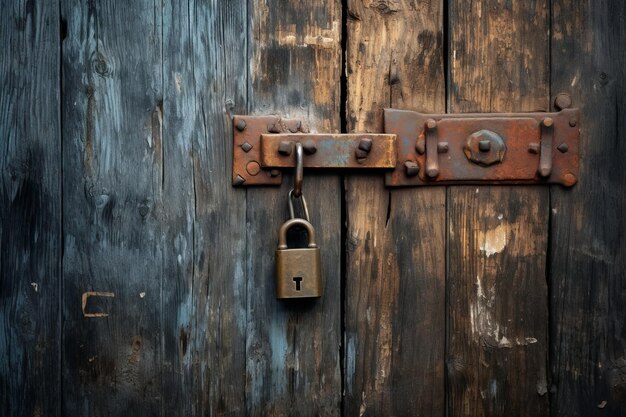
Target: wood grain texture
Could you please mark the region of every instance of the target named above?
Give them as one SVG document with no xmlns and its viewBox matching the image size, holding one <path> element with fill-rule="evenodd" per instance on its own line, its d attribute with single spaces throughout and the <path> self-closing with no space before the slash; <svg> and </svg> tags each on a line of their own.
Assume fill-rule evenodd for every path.
<svg viewBox="0 0 626 417">
<path fill-rule="evenodd" d="M 549 207 L 548 188 L 503 186 L 484 189 L 473 187 L 450 187 L 448 191 L 448 254 L 447 299 L 448 306 L 447 369 L 448 414 L 456 416 L 548 416 L 547 374 L 548 326 L 548 295 L 546 279 L 546 257 L 548 235 L 547 214 Z M 466 2 L 452 0 L 449 4 L 449 108 L 451 112 L 490 112 L 547 110 L 549 94 L 549 3 L 544 0 L 536 2 L 513 2 L 494 0 L 481 0 L 468 7 Z"/>
<path fill-rule="evenodd" d="M 251 188 L 247 190 L 247 221 L 245 225 L 247 237 L 247 341 L 246 345 L 247 373 L 246 395 L 248 415 L 338 416 L 340 411 L 341 387 L 339 346 L 341 334 L 340 314 L 341 300 L 340 280 L 341 260 L 341 191 L 338 177 L 331 175 L 316 176 L 305 174 L 303 189 L 321 250 L 324 291 L 321 299 L 307 302 L 288 303 L 275 300 L 274 259 L 279 227 L 288 218 L 287 205 L 288 192 L 293 182 L 291 175 L 286 175 L 281 188 Z M 265 1 L 254 0 L 249 2 L 249 49 L 250 53 L 249 112 L 259 114 L 274 114 L 300 120 L 309 125 L 311 131 L 336 132 L 340 126 L 339 119 L 341 52 L 341 6 L 339 1 L 310 0 L 301 2 Z"/>
<path fill-rule="evenodd" d="M 163 323 L 163 361 L 162 394 L 168 398 L 163 405 L 164 415 L 245 415 L 245 313 L 246 295 L 245 262 L 246 255 L 245 228 L 246 213 L 245 192 L 233 188 L 228 181 L 232 148 L 231 115 L 245 112 L 247 71 L 246 30 L 247 11 L 245 2 L 191 2 L 164 3 L 163 15 L 164 51 L 163 79 L 164 93 L 162 121 L 163 175 L 161 204 L 163 233 L 161 246 L 164 250 L 162 315 Z"/>
<path fill-rule="evenodd" d="M 60 415 L 60 319 L 61 193 L 61 142 L 59 112 L 59 27 L 58 6 L 52 3 L 23 1 L 2 1 L 0 5 L 0 113 L 0 399 L 1 415 L 9 416 Z"/>
<path fill-rule="evenodd" d="M 359 175 L 346 177 L 347 245 L 345 301 L 345 415 L 387 416 L 392 415 L 444 415 L 444 364 L 445 316 L 445 188 L 386 190 L 382 176 Z M 347 13 L 347 104 L 348 130 L 360 132 L 382 132 L 382 108 L 391 107 L 430 112 L 444 112 L 443 23 L 443 2 L 377 1 L 350 0 Z"/>
<path fill-rule="evenodd" d="M 62 44 L 64 214 L 63 219 L 64 246 L 63 269 L 63 414 L 89 416 L 128 415 L 160 415 L 163 396 L 160 387 L 162 353 L 161 344 L 161 317 L 163 260 L 162 197 L 165 172 L 161 131 L 162 94 L 161 21 L 160 3 L 141 1 L 126 3 L 61 1 L 61 14 L 67 21 L 67 35 Z M 82 306 L 81 301 L 86 291 L 99 293 L 88 297 Z"/>
<path fill-rule="evenodd" d="M 574 106 L 581 108 L 581 165 L 578 185 L 571 189 L 552 188 L 550 264 L 551 274 L 551 331 L 552 417 L 626 416 L 626 240 L 626 166 L 623 161 L 626 154 L 626 56 L 623 51 L 626 40 L 626 4 L 621 1 L 587 1 L 573 2 L 554 0 L 552 6 L 552 93 L 566 92 L 571 94 Z"/>
</svg>

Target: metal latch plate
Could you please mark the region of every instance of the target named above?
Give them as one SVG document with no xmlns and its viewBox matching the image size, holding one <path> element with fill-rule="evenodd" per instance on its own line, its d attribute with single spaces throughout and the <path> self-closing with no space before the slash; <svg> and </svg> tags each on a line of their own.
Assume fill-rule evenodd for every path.
<svg viewBox="0 0 626 417">
<path fill-rule="evenodd" d="M 566 109 L 557 113 L 491 114 L 425 114 L 409 111 L 385 109 L 385 132 L 398 134 L 398 164 L 395 170 L 386 175 L 386 186 L 411 186 L 465 183 L 517 184 L 552 183 L 570 186 L 576 183 L 578 172 L 578 146 L 579 134 L 577 109 Z M 501 139 L 504 146 L 501 159 L 486 165 L 476 161 L 481 158 L 498 151 L 485 143 L 488 150 L 474 155 L 468 148 L 469 136 L 487 131 Z M 429 143 L 439 147 L 435 156 L 438 160 L 438 173 L 431 178 L 427 173 Z M 538 172 L 543 157 L 551 163 L 551 173 L 543 178 Z M 418 174 L 408 176 L 404 165 L 407 161 L 419 167 Z M 542 135 L 542 123 L 547 118 L 551 119 L 550 135 Z M 427 125 L 428 120 L 436 121 L 436 126 L 431 133 Z M 549 156 L 544 148 L 550 140 Z M 435 137 L 431 140 L 427 139 L 429 134 Z"/>
</svg>

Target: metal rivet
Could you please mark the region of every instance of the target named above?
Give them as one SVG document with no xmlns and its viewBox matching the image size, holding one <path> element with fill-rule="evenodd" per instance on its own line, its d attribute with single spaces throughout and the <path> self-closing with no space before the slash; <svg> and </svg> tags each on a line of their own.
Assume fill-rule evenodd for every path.
<svg viewBox="0 0 626 417">
<path fill-rule="evenodd" d="M 449 150 L 449 146 L 448 142 L 439 142 L 437 145 L 438 153 L 447 153 Z"/>
<path fill-rule="evenodd" d="M 566 153 L 568 151 L 569 147 L 567 144 L 568 143 L 562 143 L 556 148 L 562 153 Z"/>
<path fill-rule="evenodd" d="M 576 185 L 577 180 L 576 176 L 571 173 L 567 173 L 569 174 L 565 174 L 564 179 L 564 185 L 567 186 L 573 186 L 575 183 Z"/>
<path fill-rule="evenodd" d="M 236 123 L 236 127 L 238 131 L 244 131 L 246 127 L 246 123 L 245 120 L 241 119 Z"/>
<path fill-rule="evenodd" d="M 362 138 L 359 143 L 358 148 L 368 153 L 371 151 L 372 146 L 373 142 L 371 138 Z"/>
<path fill-rule="evenodd" d="M 254 176 L 258 175 L 261 170 L 259 163 L 255 161 L 250 161 L 246 166 L 246 170 L 250 175 Z"/>
<path fill-rule="evenodd" d="M 549 117 L 546 117 L 543 121 L 543 125 L 546 127 L 551 127 L 553 124 L 553 119 Z"/>
<path fill-rule="evenodd" d="M 247 153 L 248 152 L 254 147 L 250 144 L 251 143 L 246 142 L 245 143 L 241 145 L 242 150 Z"/>
<path fill-rule="evenodd" d="M 577 120 L 575 118 L 571 118 L 569 121 L 569 125 L 572 127 L 575 127 L 577 124 Z"/>
<path fill-rule="evenodd" d="M 278 150 L 279 154 L 286 156 L 287 156 L 291 155 L 292 151 L 292 143 L 288 141 L 282 141 L 279 145 Z"/>
<path fill-rule="evenodd" d="M 280 170 L 276 169 L 271 169 L 270 172 L 270 176 L 272 177 L 276 177 L 280 175 Z"/>
<path fill-rule="evenodd" d="M 405 170 L 406 176 L 411 177 L 417 176 L 419 172 L 420 168 L 418 163 L 414 161 L 407 161 L 403 164 L 405 165 Z"/>
<path fill-rule="evenodd" d="M 528 144 L 528 152 L 532 154 L 538 154 L 540 149 L 540 144 L 538 143 L 533 142 Z"/>
<path fill-rule="evenodd" d="M 246 180 L 241 175 L 237 175 L 233 183 L 235 186 L 239 186 L 244 184 Z"/>
<path fill-rule="evenodd" d="M 570 107 L 572 103 L 572 101 L 570 95 L 566 93 L 561 93 L 556 96 L 554 104 L 555 106 L 558 110 L 562 110 Z"/>
<path fill-rule="evenodd" d="M 481 140 L 479 143 L 479 150 L 482 152 L 489 152 L 491 148 L 491 142 L 488 140 Z"/>
<path fill-rule="evenodd" d="M 308 140 L 303 143 L 303 149 L 306 154 L 309 155 L 315 154 L 317 150 L 317 147 L 314 141 L 312 140 Z"/>
<path fill-rule="evenodd" d="M 425 124 L 427 128 L 432 130 L 432 129 L 436 128 L 437 124 L 437 122 L 433 119 L 428 119 Z"/>
<path fill-rule="evenodd" d="M 355 151 L 355 155 L 357 159 L 358 160 L 362 160 L 367 158 L 368 154 L 368 152 L 358 148 Z"/>
</svg>

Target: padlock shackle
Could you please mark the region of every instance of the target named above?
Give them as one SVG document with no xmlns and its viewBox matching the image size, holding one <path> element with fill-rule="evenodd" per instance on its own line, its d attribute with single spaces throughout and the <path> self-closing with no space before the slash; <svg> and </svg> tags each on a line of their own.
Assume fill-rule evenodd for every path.
<svg viewBox="0 0 626 417">
<path fill-rule="evenodd" d="M 299 225 L 303 227 L 307 230 L 308 240 L 308 248 L 316 248 L 318 247 L 315 241 L 315 231 L 312 224 L 305 220 L 300 218 L 295 218 L 287 221 L 282 225 L 279 231 L 279 236 L 278 249 L 288 249 L 287 242 L 287 232 L 290 228 L 294 226 Z"/>
</svg>

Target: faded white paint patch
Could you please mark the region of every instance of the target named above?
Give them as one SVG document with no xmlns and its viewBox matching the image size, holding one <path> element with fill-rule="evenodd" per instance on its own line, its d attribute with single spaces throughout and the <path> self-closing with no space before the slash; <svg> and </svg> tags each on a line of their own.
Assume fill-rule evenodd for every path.
<svg viewBox="0 0 626 417">
<path fill-rule="evenodd" d="M 33 288 L 35 292 L 38 292 L 38 284 L 35 282 L 31 282 L 31 284 L 30 284 Z"/>
<path fill-rule="evenodd" d="M 139 292 L 139 297 L 142 298 L 144 298 L 146 294 L 145 292 L 141 292 L 140 294 Z"/>
<path fill-rule="evenodd" d="M 508 224 L 501 224 L 494 229 L 483 231 L 479 231 L 478 241 L 481 242 L 480 249 L 483 252 L 489 257 L 504 250 L 507 244 L 509 228 Z"/>
</svg>

